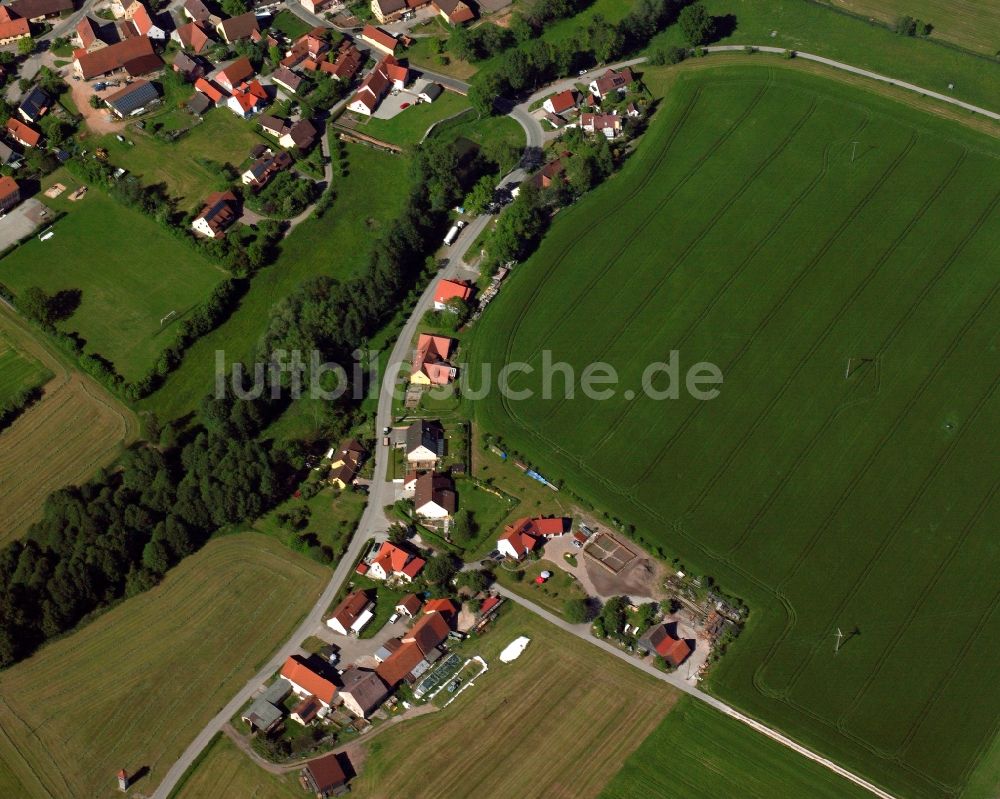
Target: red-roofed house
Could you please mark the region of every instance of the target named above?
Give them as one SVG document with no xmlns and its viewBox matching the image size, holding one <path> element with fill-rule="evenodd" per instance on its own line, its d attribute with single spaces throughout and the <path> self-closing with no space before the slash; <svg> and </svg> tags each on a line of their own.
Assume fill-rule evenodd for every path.
<svg viewBox="0 0 1000 799">
<path fill-rule="evenodd" d="M 668 629 L 668 625 L 661 623 L 651 628 L 642 636 L 638 642 L 640 646 L 649 650 L 664 658 L 670 665 L 676 668 L 691 654 L 693 648 L 688 640 L 678 638 Z"/>
<path fill-rule="evenodd" d="M 422 611 L 426 614 L 438 612 L 447 617 L 458 615 L 460 608 L 454 601 L 448 598 L 429 599 L 425 604 Z"/>
<path fill-rule="evenodd" d="M 253 80 L 235 87 L 226 104 L 233 113 L 246 119 L 266 106 L 268 102 L 268 94 L 259 81 Z"/>
<path fill-rule="evenodd" d="M 539 539 L 519 529 L 508 526 L 502 536 L 498 539 L 497 550 L 502 554 L 515 560 L 521 560 L 539 545 Z"/>
<path fill-rule="evenodd" d="M 228 92 L 232 92 L 237 86 L 254 76 L 254 70 L 252 65 L 248 58 L 242 57 L 235 60 L 226 67 L 217 73 L 214 79 L 216 83 Z"/>
<path fill-rule="evenodd" d="M 349 110 L 368 116 L 372 114 L 386 94 L 396 85 L 394 79 L 390 75 L 390 67 L 399 65 L 392 56 L 386 56 L 363 80 L 348 106 Z M 399 76 L 398 71 L 394 71 L 395 75 Z M 399 68 L 405 71 L 405 67 Z"/>
<path fill-rule="evenodd" d="M 393 90 L 400 90 L 404 88 L 409 81 L 409 72 L 407 67 L 401 64 L 393 56 L 386 56 L 382 62 L 388 78 L 392 85 Z"/>
<path fill-rule="evenodd" d="M 395 612 L 413 619 L 420 611 L 421 607 L 421 599 L 415 594 L 409 594 L 403 597 L 395 607 Z"/>
<path fill-rule="evenodd" d="M 0 45 L 5 45 L 30 36 L 30 30 L 29 21 L 14 12 L 7 6 L 0 6 Z"/>
<path fill-rule="evenodd" d="M 437 286 L 434 299 L 434 309 L 440 311 L 445 310 L 449 310 L 448 301 L 454 299 L 459 299 L 464 302 L 468 302 L 472 295 L 472 288 L 468 283 L 446 279 L 441 279 Z"/>
<path fill-rule="evenodd" d="M 225 96 L 224 92 L 212 82 L 203 77 L 196 79 L 194 86 L 196 90 L 204 95 L 214 104 L 219 104 Z"/>
<path fill-rule="evenodd" d="M 570 520 L 563 518 L 535 518 L 523 517 L 505 527 L 504 535 L 498 539 L 497 549 L 503 554 L 514 559 L 520 560 L 539 545 L 542 540 L 562 536 L 570 527 Z"/>
<path fill-rule="evenodd" d="M 157 25 L 145 5 L 139 0 L 134 0 L 125 9 L 125 19 L 131 21 L 139 35 L 158 40 L 166 40 L 166 31 Z"/>
<path fill-rule="evenodd" d="M 424 654 L 416 643 L 412 641 L 401 646 L 386 659 L 377 666 L 376 673 L 390 688 L 394 688 L 404 680 L 412 682 L 429 667 Z"/>
<path fill-rule="evenodd" d="M 19 203 L 21 199 L 19 185 L 13 177 L 3 175 L 0 179 L 0 211 L 5 212 Z"/>
<path fill-rule="evenodd" d="M 375 603 L 366 591 L 355 591 L 347 596 L 334 610 L 331 616 L 326 622 L 328 627 L 342 635 L 348 635 L 353 632 L 358 634 L 373 617 L 371 610 Z"/>
<path fill-rule="evenodd" d="M 184 49 L 190 50 L 196 54 L 200 54 L 211 44 L 213 40 L 210 34 L 211 28 L 204 22 L 190 22 L 175 29 L 171 34 L 171 38 L 181 44 Z"/>
<path fill-rule="evenodd" d="M 293 692 L 302 697 L 314 696 L 327 708 L 333 704 L 337 689 L 335 685 L 310 667 L 304 658 L 298 655 L 293 655 L 286 660 L 281 670 L 281 676 L 291 684 Z"/>
<path fill-rule="evenodd" d="M 407 582 L 412 581 L 422 569 L 426 562 L 423 558 L 418 557 L 387 541 L 383 542 L 379 551 L 369 567 L 368 578 L 379 580 L 397 579 Z"/>
<path fill-rule="evenodd" d="M 151 41 L 145 37 L 134 37 L 90 52 L 78 51 L 74 54 L 74 73 L 85 80 L 122 70 L 126 71 L 131 77 L 138 77 L 162 68 L 163 62 L 154 50 Z"/>
<path fill-rule="evenodd" d="M 453 25 L 460 25 L 468 22 L 474 19 L 475 15 L 470 6 L 461 0 L 432 0 L 432 5 L 441 17 Z"/>
<path fill-rule="evenodd" d="M 25 147 L 33 148 L 37 146 L 41 139 L 41 133 L 30 126 L 12 117 L 8 119 L 6 127 L 8 135 L 15 141 Z"/>
<path fill-rule="evenodd" d="M 377 50 L 384 53 L 393 55 L 398 45 L 397 39 L 388 33 L 372 25 L 366 25 L 363 29 L 360 38 Z"/>
<path fill-rule="evenodd" d="M 562 114 L 576 106 L 576 94 L 572 89 L 568 89 L 552 95 L 544 101 L 543 107 L 547 112 L 555 114 Z"/>
<path fill-rule="evenodd" d="M 419 385 L 447 385 L 457 376 L 457 369 L 448 362 L 454 340 L 446 337 L 427 334 L 422 334 L 419 336 L 410 379 L 411 383 Z"/>
</svg>

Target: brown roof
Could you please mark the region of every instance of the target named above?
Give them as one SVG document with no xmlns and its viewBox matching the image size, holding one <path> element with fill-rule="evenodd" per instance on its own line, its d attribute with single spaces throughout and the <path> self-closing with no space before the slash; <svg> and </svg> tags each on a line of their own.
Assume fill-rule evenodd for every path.
<svg viewBox="0 0 1000 799">
<path fill-rule="evenodd" d="M 381 705 L 388 695 L 389 691 L 375 671 L 358 668 L 357 666 L 350 666 L 341 673 L 341 693 L 350 695 L 361 708 L 364 716 L 367 716 Z"/>
<path fill-rule="evenodd" d="M 421 599 L 415 594 L 409 594 L 401 599 L 397 604 L 396 607 L 403 607 L 411 616 L 415 616 L 420 611 L 421 605 Z"/>
<path fill-rule="evenodd" d="M 350 594 L 336 607 L 330 617 L 336 619 L 340 622 L 345 629 L 350 629 L 351 624 L 360 616 L 372 601 L 370 597 L 365 591 L 359 590 Z"/>
<path fill-rule="evenodd" d="M 254 74 L 254 70 L 250 60 L 244 56 L 235 60 L 224 69 L 219 71 L 214 79 L 223 86 L 228 85 L 234 87 Z"/>
<path fill-rule="evenodd" d="M 308 724 L 315 718 L 322 706 L 318 699 L 314 696 L 310 695 L 303 699 L 292 709 L 291 713 L 297 715 L 303 722 Z"/>
<path fill-rule="evenodd" d="M 432 0 L 432 4 L 440 13 L 444 13 L 453 24 L 460 24 L 474 19 L 474 13 L 468 5 L 460 0 Z"/>
<path fill-rule="evenodd" d="M 0 38 L 6 39 L 24 37 L 30 35 L 30 28 L 28 20 L 23 18 L 16 18 L 4 22 L 0 22 Z"/>
<path fill-rule="evenodd" d="M 181 26 L 177 28 L 176 33 L 183 47 L 191 49 L 196 53 L 201 53 L 208 45 L 212 40 L 209 28 L 201 22 L 193 21 Z"/>
<path fill-rule="evenodd" d="M 194 20 L 205 21 L 211 17 L 211 12 L 202 0 L 186 0 L 183 7 Z"/>
<path fill-rule="evenodd" d="M 313 782 L 313 786 L 318 793 L 325 793 L 340 787 L 346 783 L 348 778 L 340 764 L 337 755 L 331 754 L 324 757 L 313 760 L 306 764 L 305 770 L 308 774 L 309 779 Z"/>
<path fill-rule="evenodd" d="M 391 688 L 397 686 L 425 658 L 416 643 L 405 643 L 377 667 L 376 672 L 383 681 Z"/>
<path fill-rule="evenodd" d="M 259 32 L 259 27 L 256 15 L 252 12 L 248 12 L 244 14 L 224 20 L 220 23 L 219 27 L 227 42 L 231 42 L 250 37 L 255 33 Z"/>
<path fill-rule="evenodd" d="M 203 218 L 216 235 L 234 222 L 237 217 L 237 197 L 230 191 L 212 193 L 205 199 L 205 205 L 198 217 Z"/>
<path fill-rule="evenodd" d="M 77 25 L 75 30 L 81 41 L 83 48 L 88 48 L 96 41 L 100 38 L 100 25 L 88 16 L 84 16 Z"/>
<path fill-rule="evenodd" d="M 608 69 L 605 73 L 596 80 L 596 85 L 601 96 L 613 90 L 626 87 L 633 82 L 634 78 L 630 69 L 627 67 L 618 72 L 612 69 Z"/>
<path fill-rule="evenodd" d="M 133 77 L 157 70 L 164 63 L 155 52 L 151 41 L 145 37 L 135 37 L 100 49 L 94 52 L 81 54 L 77 59 L 82 76 L 86 79 L 103 75 L 124 67 Z"/>
<path fill-rule="evenodd" d="M 56 15 L 66 11 L 70 11 L 74 9 L 73 0 L 15 0 L 9 5 L 13 12 L 26 19 L 34 19 L 38 17 Z"/>
<path fill-rule="evenodd" d="M 446 640 L 450 629 L 448 622 L 441 613 L 430 613 L 421 617 L 402 637 L 404 644 L 412 642 L 416 644 L 422 653 L 425 654 Z"/>
<path fill-rule="evenodd" d="M 274 81 L 279 82 L 293 91 L 295 91 L 302 82 L 302 78 L 298 76 L 288 68 L 284 67 L 280 67 L 271 73 L 271 77 Z"/>
<path fill-rule="evenodd" d="M 328 61 L 322 62 L 318 65 L 322 71 L 342 80 L 349 80 L 354 77 L 362 65 L 363 58 L 359 50 L 348 42 L 344 42 L 338 51 L 336 59 L 332 63 Z"/>
<path fill-rule="evenodd" d="M 647 632 L 640 640 L 647 644 L 659 655 L 674 667 L 679 666 L 690 654 L 693 649 L 687 640 L 674 637 L 667 628 L 667 624 L 658 624 Z"/>
<path fill-rule="evenodd" d="M 318 133 L 315 127 L 307 120 L 300 120 L 292 125 L 288 133 L 296 147 L 304 150 L 309 148 L 314 143 Z M 354 454 L 354 459 L 358 458 L 357 454 Z"/>
<path fill-rule="evenodd" d="M 449 475 L 426 472 L 417 477 L 414 500 L 414 506 L 418 510 L 429 502 L 434 502 L 442 507 L 450 513 L 454 512 L 457 506 L 453 483 Z"/>
</svg>

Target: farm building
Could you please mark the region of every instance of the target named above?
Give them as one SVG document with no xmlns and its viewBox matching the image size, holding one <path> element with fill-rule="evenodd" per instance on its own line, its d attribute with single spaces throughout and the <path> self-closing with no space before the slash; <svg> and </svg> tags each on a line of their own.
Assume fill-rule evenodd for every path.
<svg viewBox="0 0 1000 799">
<path fill-rule="evenodd" d="M 159 93 L 155 85 L 147 80 L 137 80 L 109 96 L 105 100 L 106 105 L 121 118 L 141 112 L 150 104 L 158 101 Z"/>
<path fill-rule="evenodd" d="M 9 6 L 12 14 L 32 22 L 41 22 L 50 17 L 58 17 L 64 12 L 72 12 L 74 8 L 73 0 L 13 0 Z"/>
<path fill-rule="evenodd" d="M 120 70 L 134 78 L 154 72 L 162 68 L 164 62 L 154 50 L 151 41 L 145 37 L 135 37 L 89 52 L 79 53 L 74 59 L 74 72 L 81 78 L 87 80 L 116 72 Z"/>
<path fill-rule="evenodd" d="M 662 657 L 669 664 L 674 667 L 681 665 L 691 653 L 694 648 L 688 640 L 677 637 L 669 630 L 670 625 L 662 623 L 650 628 L 638 641 L 639 648 L 644 649 L 648 652 L 653 652 Z"/>
<path fill-rule="evenodd" d="M 331 754 L 311 761 L 301 770 L 301 777 L 310 792 L 319 799 L 323 799 L 339 794 L 347 783 L 349 778 L 339 760 L 343 755 Z"/>
<path fill-rule="evenodd" d="M 471 298 L 472 294 L 472 287 L 468 284 L 464 282 L 446 279 L 441 279 L 438 284 L 435 291 L 434 302 L 434 309 L 438 311 L 449 310 L 448 302 L 453 299 L 458 299 L 464 302 L 468 302 Z"/>
<path fill-rule="evenodd" d="M 328 709 L 334 702 L 337 689 L 333 683 L 313 669 L 304 658 L 298 655 L 292 655 L 285 662 L 281 670 L 281 676 L 290 683 L 292 691 L 300 697 L 314 696 Z"/>
<path fill-rule="evenodd" d="M 279 706 L 290 693 L 292 689 L 291 685 L 287 680 L 279 678 L 266 689 L 264 693 L 254 700 L 241 717 L 243 721 L 249 725 L 252 731 L 269 732 L 280 722 L 283 714 Z"/>
<path fill-rule="evenodd" d="M 406 431 L 405 446 L 407 463 L 411 469 L 433 469 L 444 453 L 444 430 L 438 420 L 419 419 L 410 424 Z"/>
<path fill-rule="evenodd" d="M 375 671 L 349 666 L 340 674 L 342 685 L 340 693 L 345 708 L 354 715 L 361 718 L 367 718 L 382 704 L 389 695 L 389 691 Z"/>
<path fill-rule="evenodd" d="M 360 590 L 348 595 L 334 610 L 331 616 L 326 623 L 328 627 L 342 635 L 348 635 L 352 633 L 358 633 L 373 617 L 371 610 L 375 603 L 367 592 Z"/>
</svg>

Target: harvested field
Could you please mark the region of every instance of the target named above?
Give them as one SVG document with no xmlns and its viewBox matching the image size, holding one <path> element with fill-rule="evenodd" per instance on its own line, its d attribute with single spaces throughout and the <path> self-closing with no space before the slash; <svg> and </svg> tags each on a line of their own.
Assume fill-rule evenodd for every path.
<svg viewBox="0 0 1000 799">
<path fill-rule="evenodd" d="M 446 709 L 388 731 L 372 742 L 362 774 L 352 785 L 352 794 L 362 799 L 475 796 L 479 799 L 555 797 L 595 798 L 633 750 L 669 712 L 678 695 L 672 688 L 545 622 L 521 608 L 511 606 L 489 633 L 466 652 L 481 651 L 490 669 Z M 498 651 L 522 634 L 532 639 L 522 656 L 508 665 L 498 661 Z"/>
<path fill-rule="evenodd" d="M 133 774 L 145 766 L 149 772 L 131 789 L 148 795 L 193 737 L 288 635 L 321 591 L 327 570 L 260 534 L 245 533 L 214 540 L 176 567 L 157 588 L 129 599 L 80 630 L 44 647 L 38 654 L 0 674 L 0 790 L 19 799 L 100 799 L 119 795 L 114 776 L 121 767 Z"/>
<path fill-rule="evenodd" d="M 86 480 L 101 467 L 110 464 L 138 434 L 138 423 L 133 414 L 120 404 L 97 383 L 66 365 L 61 355 L 49 349 L 27 326 L 5 307 L 0 307 L 0 331 L 22 351 L 55 376 L 44 385 L 44 395 L 0 435 L 0 544 L 23 534 L 30 522 L 39 517 L 45 496 L 58 488 Z"/>
</svg>

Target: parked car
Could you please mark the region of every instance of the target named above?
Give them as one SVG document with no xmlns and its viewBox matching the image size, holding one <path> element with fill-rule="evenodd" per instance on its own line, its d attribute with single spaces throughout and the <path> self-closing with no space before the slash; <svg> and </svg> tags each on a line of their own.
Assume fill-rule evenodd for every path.
<svg viewBox="0 0 1000 799">
<path fill-rule="evenodd" d="M 388 624 L 394 624 L 398 621 L 399 617 L 399 613 L 394 613 L 389 617 Z"/>
</svg>

